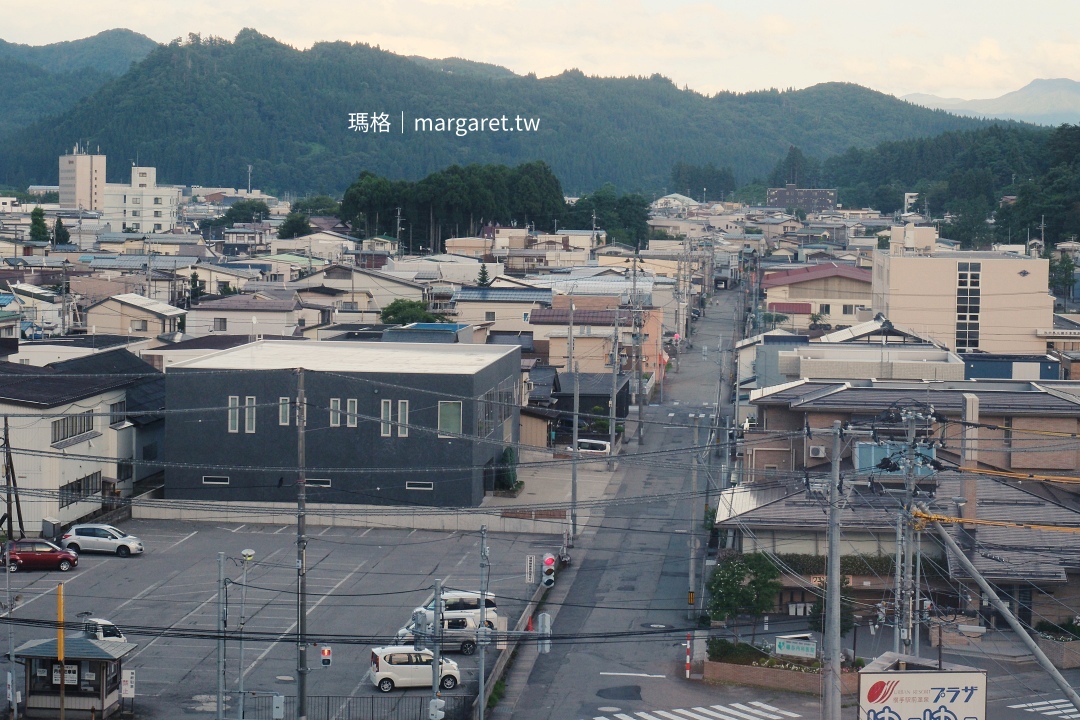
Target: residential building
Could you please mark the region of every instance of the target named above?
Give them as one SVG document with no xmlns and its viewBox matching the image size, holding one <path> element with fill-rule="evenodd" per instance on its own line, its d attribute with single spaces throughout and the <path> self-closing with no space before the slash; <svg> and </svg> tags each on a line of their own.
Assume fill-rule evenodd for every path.
<svg viewBox="0 0 1080 720">
<path fill-rule="evenodd" d="M 449 313 L 456 322 L 471 324 L 491 323 L 492 332 L 509 333 L 531 333 L 532 327 L 529 322 L 531 313 L 538 309 L 551 306 L 552 298 L 552 291 L 548 289 L 497 287 L 463 287 L 455 292 L 453 298 L 453 306 Z"/>
<path fill-rule="evenodd" d="M 60 207 L 93 211 L 104 211 L 106 203 L 106 173 L 107 157 L 101 154 L 89 154 L 86 149 L 76 145 L 71 154 L 66 154 L 59 157 L 59 195 Z"/>
<path fill-rule="evenodd" d="M 232 295 L 192 305 L 187 316 L 185 334 L 195 338 L 217 333 L 255 337 L 263 334 L 292 336 L 302 334 L 307 329 L 331 322 L 332 309 L 304 303 L 294 290 L 288 289 L 274 293 L 262 292 Z"/>
<path fill-rule="evenodd" d="M 829 263 L 769 273 L 764 276 L 761 285 L 765 292 L 765 304 L 769 313 L 787 316 L 786 320 L 776 324 L 793 331 L 807 331 L 811 322 L 810 315 L 822 316 L 818 323 L 834 326 L 855 324 L 857 308 L 870 306 L 872 299 L 872 273 L 868 270 L 835 263 Z"/>
<path fill-rule="evenodd" d="M 85 311 L 85 326 L 94 334 L 99 331 L 108 334 L 129 334 L 133 336 L 152 338 L 162 334 L 178 332 L 181 321 L 188 311 L 132 293 L 118 295 L 102 300 L 87 307 Z"/>
<path fill-rule="evenodd" d="M 796 184 L 788 183 L 782 188 L 767 188 L 766 204 L 771 207 L 800 209 L 808 213 L 819 213 L 835 209 L 837 205 L 837 189 L 821 189 L 799 188 Z"/>
<path fill-rule="evenodd" d="M 156 168 L 133 166 L 131 170 L 131 179 L 129 184 L 106 184 L 104 194 L 103 218 L 123 229 L 130 229 L 137 232 L 168 232 L 179 224 L 179 209 L 182 202 L 182 187 L 157 185 Z"/>
<path fill-rule="evenodd" d="M 306 454 L 308 466 L 307 498 L 310 510 L 328 504 L 476 507 L 493 486 L 494 475 L 507 447 L 517 445 L 521 379 L 521 354 L 516 346 L 341 342 L 298 343 L 261 341 L 170 366 L 166 379 L 168 408 L 193 421 L 167 425 L 165 497 L 206 501 L 296 503 L 295 474 L 284 472 L 281 480 L 269 479 L 265 467 L 297 467 L 296 401 L 301 377 L 306 404 Z"/>
<path fill-rule="evenodd" d="M 1038 334 L 1053 329 L 1053 298 L 1048 292 L 1049 260 L 1029 256 L 976 251 L 913 253 L 894 244 L 889 252 L 879 250 L 874 253 L 872 310 L 897 324 L 909 327 L 956 352 L 1041 353 L 1047 349 L 1046 339 Z"/>
</svg>

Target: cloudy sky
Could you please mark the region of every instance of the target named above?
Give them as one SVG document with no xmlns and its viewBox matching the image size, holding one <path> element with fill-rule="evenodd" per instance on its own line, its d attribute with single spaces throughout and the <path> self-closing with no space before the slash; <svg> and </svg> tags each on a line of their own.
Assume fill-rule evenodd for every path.
<svg viewBox="0 0 1080 720">
<path fill-rule="evenodd" d="M 0 35 L 3 40 L 36 45 L 85 37 L 112 27 L 127 27 L 163 43 L 193 32 L 230 38 L 247 26 L 301 49 L 323 40 L 363 41 L 398 53 L 438 57 L 455 56 L 502 65 L 519 73 L 556 74 L 572 66 L 592 75 L 650 75 L 657 72 L 701 92 L 801 87 L 827 81 L 848 81 L 898 95 L 916 92 L 968 99 L 994 97 L 1019 88 L 1036 78 L 1065 77 L 1080 81 L 1080 3 L 1075 0 L 1032 0 L 1022 3 L 999 0 L 912 0 L 886 3 L 869 0 L 493 0 L 230 0 L 53 0 L 47 16 L 30 12 L 5 13 Z"/>
</svg>

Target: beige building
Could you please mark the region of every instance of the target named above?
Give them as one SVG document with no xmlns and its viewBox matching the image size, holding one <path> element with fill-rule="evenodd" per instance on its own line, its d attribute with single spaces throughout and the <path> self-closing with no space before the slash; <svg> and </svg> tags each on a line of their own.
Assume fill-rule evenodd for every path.
<svg viewBox="0 0 1080 720">
<path fill-rule="evenodd" d="M 810 323 L 810 315 L 815 314 L 823 316 L 822 322 L 834 326 L 855 324 L 857 309 L 871 305 L 872 289 L 872 273 L 866 269 L 832 263 L 785 270 L 767 274 L 762 282 L 768 312 L 785 315 L 788 319 L 779 325 L 793 331 L 808 330 Z"/>
<path fill-rule="evenodd" d="M 105 210 L 106 164 L 106 156 L 99 154 L 91 155 L 76 145 L 71 154 L 65 154 L 59 158 L 60 207 L 65 208 L 101 211 Z"/>
<path fill-rule="evenodd" d="M 86 327 L 93 333 L 100 333 L 146 337 L 155 337 L 161 334 L 178 332 L 180 321 L 188 311 L 132 293 L 117 295 L 89 306 L 85 311 Z"/>
<path fill-rule="evenodd" d="M 878 251 L 874 254 L 872 311 L 884 314 L 891 322 L 908 327 L 956 352 L 1043 353 L 1047 350 L 1046 340 L 1038 334 L 1053 327 L 1053 298 L 1048 292 L 1049 260 L 1019 255 L 975 251 L 916 253 L 894 243 L 889 252 Z"/>
</svg>

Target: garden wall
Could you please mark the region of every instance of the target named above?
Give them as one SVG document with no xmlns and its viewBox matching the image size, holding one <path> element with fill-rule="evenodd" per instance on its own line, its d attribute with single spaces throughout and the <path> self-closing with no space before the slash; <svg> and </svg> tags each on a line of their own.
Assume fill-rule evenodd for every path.
<svg viewBox="0 0 1080 720">
<path fill-rule="evenodd" d="M 823 675 L 816 673 L 809 673 L 773 668 L 705 661 L 704 666 L 704 677 L 706 681 L 727 683 L 820 695 Z M 843 673 L 841 677 L 841 691 L 843 695 L 855 695 L 858 691 L 858 673 Z"/>
</svg>

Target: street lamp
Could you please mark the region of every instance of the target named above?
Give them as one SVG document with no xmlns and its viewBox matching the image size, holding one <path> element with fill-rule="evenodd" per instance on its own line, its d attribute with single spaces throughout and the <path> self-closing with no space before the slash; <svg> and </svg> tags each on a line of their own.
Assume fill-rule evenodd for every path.
<svg viewBox="0 0 1080 720">
<path fill-rule="evenodd" d="M 246 620 L 246 596 L 248 563 L 254 558 L 255 551 L 251 549 L 244 549 L 241 553 L 242 561 L 241 605 L 240 630 L 239 668 L 238 679 L 238 720 L 243 720 L 245 711 L 244 678 L 245 669 L 244 664 L 245 647 L 244 640 L 244 628 Z"/>
</svg>

